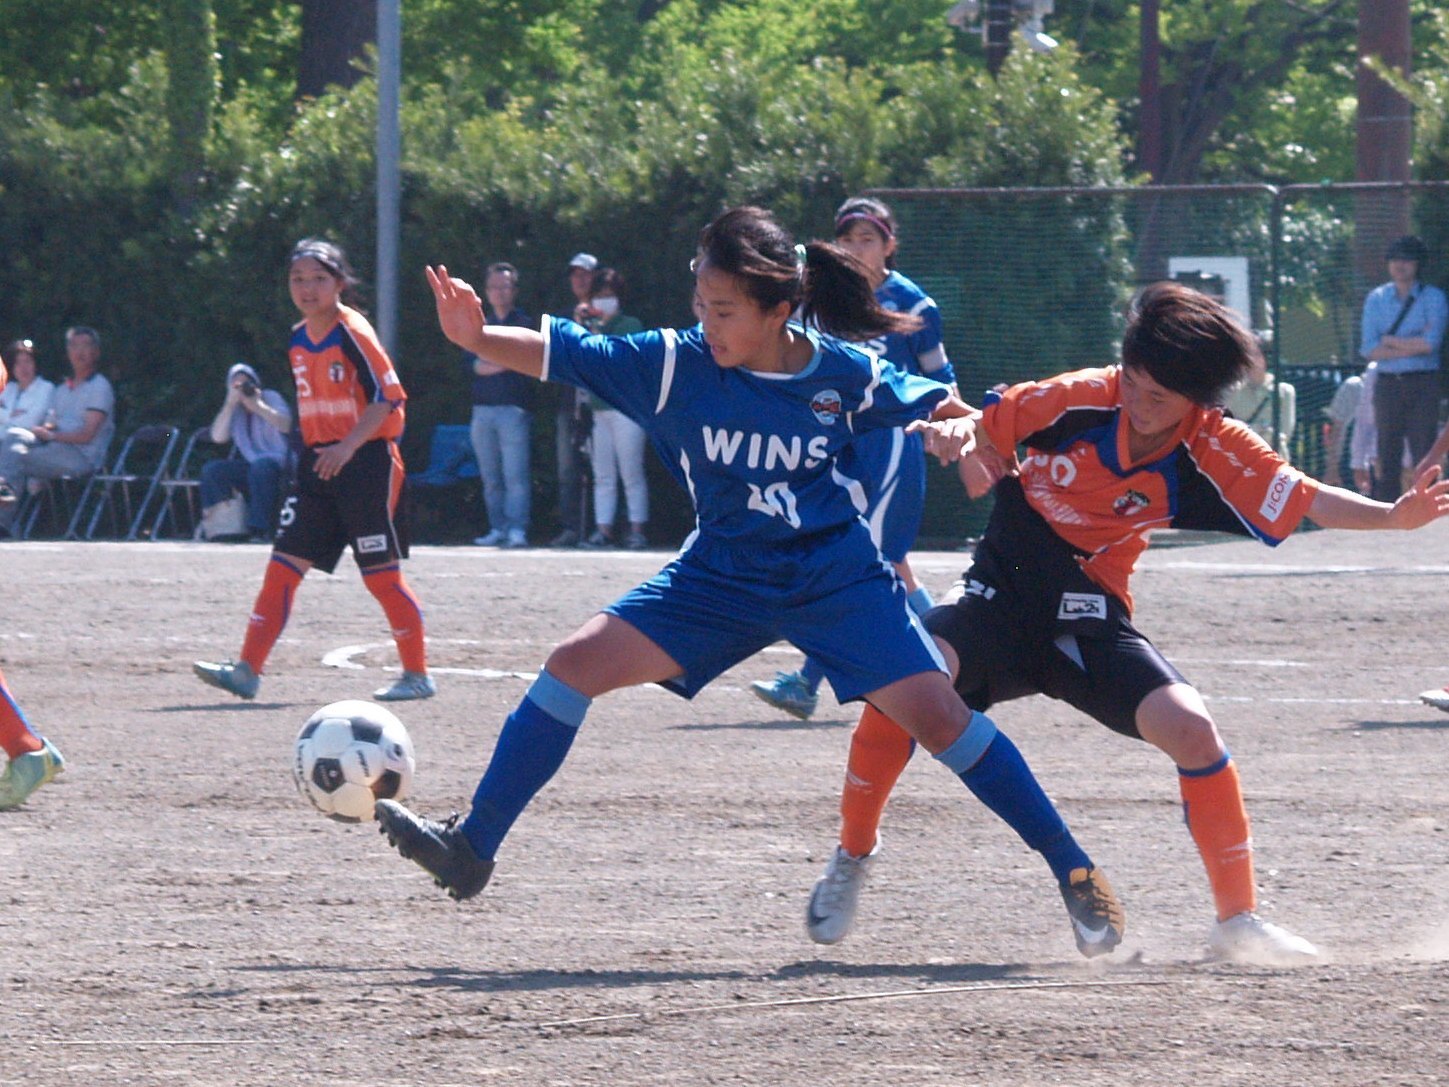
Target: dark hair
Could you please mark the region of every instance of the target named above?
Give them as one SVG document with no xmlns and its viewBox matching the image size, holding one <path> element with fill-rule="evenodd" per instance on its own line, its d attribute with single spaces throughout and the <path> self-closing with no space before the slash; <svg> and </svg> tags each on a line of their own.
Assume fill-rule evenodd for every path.
<svg viewBox="0 0 1449 1087">
<path fill-rule="evenodd" d="M 487 278 L 496 274 L 508 275 L 515 287 L 519 284 L 519 273 L 517 268 L 509 262 L 495 262 L 488 265 L 484 270 L 485 286 Z"/>
<path fill-rule="evenodd" d="M 10 342 L 0 349 L 0 360 L 7 369 L 13 370 L 15 360 L 20 353 L 28 353 L 35 361 L 36 355 L 33 340 L 22 338 Z"/>
<path fill-rule="evenodd" d="M 596 296 L 602 294 L 610 294 L 622 299 L 625 291 L 625 281 L 623 276 L 617 269 L 610 267 L 601 267 L 594 272 L 591 288 L 591 296 Z"/>
<path fill-rule="evenodd" d="M 1399 259 L 1422 263 L 1428 257 L 1428 249 L 1425 243 L 1417 235 L 1409 234 L 1395 239 L 1388 247 L 1385 254 L 1385 261 Z"/>
<path fill-rule="evenodd" d="M 1258 341 L 1226 306 L 1211 297 L 1175 282 L 1163 281 L 1144 287 L 1129 308 L 1121 352 L 1124 367 L 1145 371 L 1158 384 L 1204 406 L 1217 405 L 1226 391 L 1263 360 Z"/>
<path fill-rule="evenodd" d="M 360 283 L 352 269 L 343 250 L 336 244 L 318 237 L 309 237 L 301 240 L 294 246 L 288 258 L 288 269 L 299 260 L 309 258 L 315 260 L 342 282 L 344 292 Z"/>
<path fill-rule="evenodd" d="M 705 262 L 717 270 L 736 277 L 747 295 L 766 311 L 784 301 L 799 309 L 803 318 L 833 336 L 857 342 L 890 332 L 910 332 L 922 327 L 920 318 L 884 309 L 876 299 L 861 262 L 846 250 L 832 243 L 815 241 L 797 248 L 791 235 L 764 209 L 750 206 L 733 208 L 721 214 L 701 231 L 693 271 Z"/>
<path fill-rule="evenodd" d="M 835 213 L 834 226 L 834 237 L 838 239 L 846 233 L 854 222 L 864 221 L 876 228 L 887 242 L 898 236 L 898 225 L 891 209 L 882 201 L 867 197 L 853 197 L 846 200 Z M 895 268 L 895 256 L 893 252 L 885 259 L 885 266 L 889 269 Z"/>
</svg>

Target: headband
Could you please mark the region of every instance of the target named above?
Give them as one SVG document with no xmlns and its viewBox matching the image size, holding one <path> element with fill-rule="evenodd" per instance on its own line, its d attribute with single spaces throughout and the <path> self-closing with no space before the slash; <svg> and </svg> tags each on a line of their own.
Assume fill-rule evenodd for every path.
<svg viewBox="0 0 1449 1087">
<path fill-rule="evenodd" d="M 346 278 L 336 259 L 325 250 L 312 246 L 306 246 L 293 251 L 289 259 L 289 266 L 304 258 L 311 258 L 321 264 L 339 278 Z"/>
<path fill-rule="evenodd" d="M 842 228 L 848 223 L 855 220 L 865 220 L 880 230 L 884 236 L 888 240 L 894 237 L 894 232 L 888 223 L 879 217 L 864 211 L 854 210 L 841 215 L 835 222 L 835 232 L 837 236 L 842 232 Z"/>
</svg>

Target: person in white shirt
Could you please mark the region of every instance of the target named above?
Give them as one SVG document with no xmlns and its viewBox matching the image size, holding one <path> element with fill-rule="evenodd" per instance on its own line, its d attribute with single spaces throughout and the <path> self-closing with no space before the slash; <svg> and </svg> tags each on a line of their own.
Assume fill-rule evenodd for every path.
<svg viewBox="0 0 1449 1087">
<path fill-rule="evenodd" d="M 0 427 L 30 430 L 43 424 L 50 409 L 55 388 L 53 383 L 39 376 L 33 342 L 28 339 L 18 339 L 5 346 L 0 356 L 10 375 L 10 382 L 0 394 Z"/>
</svg>

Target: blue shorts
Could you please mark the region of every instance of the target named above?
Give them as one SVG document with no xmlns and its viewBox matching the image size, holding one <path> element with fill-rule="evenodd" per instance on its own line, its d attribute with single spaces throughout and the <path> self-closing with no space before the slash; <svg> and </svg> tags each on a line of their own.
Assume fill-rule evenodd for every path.
<svg viewBox="0 0 1449 1087">
<path fill-rule="evenodd" d="M 911 675 L 946 669 L 933 640 L 908 606 L 904 588 L 859 522 L 830 532 L 768 547 L 731 544 L 700 538 L 659 573 L 604 609 L 642 632 L 680 665 L 684 674 L 662 685 L 690 699 L 714 678 L 778 640 L 788 640 L 819 663 L 840 702 L 850 701 Z"/>
<path fill-rule="evenodd" d="M 893 563 L 903 562 L 915 544 L 924 510 L 926 483 L 923 440 L 919 434 L 908 435 L 901 429 L 867 431 L 853 440 L 841 460 L 841 472 L 862 483 L 868 503 L 866 517 L 873 537 L 881 552 Z"/>
</svg>

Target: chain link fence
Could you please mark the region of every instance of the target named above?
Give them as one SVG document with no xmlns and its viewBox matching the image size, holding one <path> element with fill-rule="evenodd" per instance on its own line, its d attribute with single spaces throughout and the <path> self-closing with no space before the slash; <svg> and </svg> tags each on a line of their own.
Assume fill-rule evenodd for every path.
<svg viewBox="0 0 1449 1087">
<path fill-rule="evenodd" d="M 1330 405 L 1340 385 L 1366 366 L 1358 348 L 1362 305 L 1368 291 L 1388 279 L 1384 252 L 1391 241 L 1407 232 L 1421 235 L 1431 255 L 1420 270 L 1421 280 L 1442 286 L 1449 282 L 1449 182 L 1112 188 L 878 190 L 871 194 L 890 203 L 900 223 L 899 267 L 934 298 L 942 311 L 946 344 L 967 400 L 976 403 L 989 387 L 1116 361 L 1126 304 L 1141 286 L 1162 279 L 1177 279 L 1224 298 L 1263 339 L 1274 386 L 1253 424 L 1308 473 L 1321 477 L 1330 466 L 1325 430 Z M 931 466 L 921 546 L 950 546 L 981 532 L 990 501 L 967 502 L 952 470 Z"/>
</svg>

